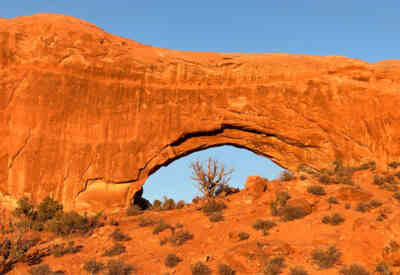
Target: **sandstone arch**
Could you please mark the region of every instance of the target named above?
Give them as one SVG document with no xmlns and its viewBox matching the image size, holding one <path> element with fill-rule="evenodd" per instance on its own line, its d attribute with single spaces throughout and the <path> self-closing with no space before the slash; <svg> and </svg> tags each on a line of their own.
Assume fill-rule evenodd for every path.
<svg viewBox="0 0 400 275">
<path fill-rule="evenodd" d="M 379 167 L 399 157 L 400 150 L 399 141 L 400 128 L 396 123 L 400 116 L 400 61 L 388 61 L 372 64 L 359 60 L 334 56 L 322 57 L 281 54 L 229 54 L 184 52 L 148 46 L 107 33 L 91 24 L 72 17 L 60 15 L 41 14 L 34 16 L 0 20 L 0 192 L 3 198 L 17 198 L 25 194 L 37 201 L 48 194 L 61 201 L 68 207 L 87 209 L 118 206 L 127 203 L 154 170 L 178 157 L 203 148 L 223 144 L 239 146 L 268 157 L 282 167 L 294 169 L 302 162 L 318 169 L 339 156 L 349 164 L 375 159 Z"/>
</svg>

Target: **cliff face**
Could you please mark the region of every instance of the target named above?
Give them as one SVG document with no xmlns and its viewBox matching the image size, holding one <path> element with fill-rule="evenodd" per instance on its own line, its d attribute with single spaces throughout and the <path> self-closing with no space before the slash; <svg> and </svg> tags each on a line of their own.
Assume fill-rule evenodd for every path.
<svg viewBox="0 0 400 275">
<path fill-rule="evenodd" d="M 400 152 L 400 128 L 397 123 L 400 117 L 400 61 L 388 61 L 372 64 L 358 60 L 335 56 L 323 57 L 281 54 L 229 54 L 184 52 L 151 47 L 107 33 L 91 24 L 69 16 L 43 14 L 34 16 L 0 20 L 0 193 L 5 198 L 16 198 L 26 195 L 37 201 L 50 194 L 70 208 L 85 209 L 111 208 L 129 203 L 133 195 L 144 183 L 147 177 L 161 166 L 190 153 L 214 146 L 228 144 L 248 149 L 269 158 L 283 167 L 295 170 L 301 162 L 315 168 L 320 168 L 340 156 L 348 165 L 374 159 L 379 166 L 398 159 Z"/>
</svg>

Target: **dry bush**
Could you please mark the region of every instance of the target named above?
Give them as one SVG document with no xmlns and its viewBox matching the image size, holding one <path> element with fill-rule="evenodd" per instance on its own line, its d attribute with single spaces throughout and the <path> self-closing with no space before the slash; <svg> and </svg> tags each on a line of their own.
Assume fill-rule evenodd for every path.
<svg viewBox="0 0 400 275">
<path fill-rule="evenodd" d="M 209 200 L 203 205 L 202 209 L 205 214 L 205 215 L 209 216 L 214 213 L 217 212 L 221 212 L 222 210 L 226 208 L 226 206 L 224 202 L 222 201 L 213 200 Z"/>
<path fill-rule="evenodd" d="M 312 185 L 307 188 L 307 192 L 315 195 L 321 196 L 326 195 L 325 189 L 322 186 L 318 185 Z"/>
<path fill-rule="evenodd" d="M 185 201 L 181 200 L 179 200 L 176 205 L 176 209 L 180 209 L 184 208 L 185 204 Z"/>
<path fill-rule="evenodd" d="M 278 205 L 281 206 L 281 207 L 286 205 L 287 201 L 291 198 L 290 194 L 286 191 L 280 191 L 276 193 L 276 200 L 275 200 Z"/>
<path fill-rule="evenodd" d="M 190 166 L 192 170 L 192 174 L 191 178 L 195 181 L 194 185 L 200 192 L 205 198 L 210 199 L 215 197 L 217 189 L 223 186 L 228 186 L 230 179 L 230 175 L 233 173 L 234 169 L 226 170 L 226 169 L 224 164 L 210 158 L 209 157 L 207 164 L 207 170 L 204 166 L 199 160 L 192 162 Z"/>
<path fill-rule="evenodd" d="M 253 225 L 253 228 L 256 230 L 262 230 L 267 231 L 276 226 L 277 224 L 275 222 L 267 220 L 257 219 Z"/>
<path fill-rule="evenodd" d="M 36 266 L 29 270 L 29 273 L 32 275 L 61 275 L 66 274 L 62 271 L 53 271 L 51 270 L 49 265 L 47 264 L 41 264 L 43 265 Z"/>
<path fill-rule="evenodd" d="M 249 239 L 250 235 L 248 233 L 244 232 L 240 232 L 238 235 L 239 238 L 242 242 L 242 240 L 246 240 Z"/>
<path fill-rule="evenodd" d="M 171 225 L 167 223 L 163 220 L 161 219 L 155 227 L 153 231 L 153 235 L 154 233 L 155 235 L 160 233 L 161 232 L 162 232 L 167 229 L 171 229 L 172 227 Z"/>
<path fill-rule="evenodd" d="M 344 222 L 345 220 L 339 213 L 335 213 L 330 216 L 324 216 L 322 219 L 322 223 L 327 224 L 334 225 L 338 225 Z"/>
<path fill-rule="evenodd" d="M 353 264 L 348 267 L 347 266 L 343 267 L 340 271 L 340 274 L 347 275 L 369 275 L 370 273 L 362 266 L 358 264 Z"/>
<path fill-rule="evenodd" d="M 118 243 L 116 243 L 110 248 L 105 250 L 102 256 L 112 257 L 113 256 L 119 255 L 123 253 L 125 253 L 126 249 L 125 246 L 122 245 Z"/>
<path fill-rule="evenodd" d="M 265 266 L 264 267 L 263 271 L 264 275 L 275 275 L 280 274 L 282 270 L 285 266 L 285 261 L 283 257 L 274 257 L 270 259 L 269 259 Z"/>
<path fill-rule="evenodd" d="M 74 241 L 70 241 L 67 246 L 64 244 L 57 244 L 51 247 L 51 254 L 56 257 L 61 257 L 65 255 L 66 254 L 73 254 L 77 253 L 81 251 L 83 247 L 82 245 L 77 245 L 76 247 Z"/>
<path fill-rule="evenodd" d="M 172 210 L 176 208 L 176 206 L 175 201 L 171 198 L 164 197 L 163 200 L 163 202 L 161 206 L 161 210 Z"/>
<path fill-rule="evenodd" d="M 110 237 L 115 241 L 127 241 L 131 240 L 131 237 L 121 232 L 119 228 L 115 230 L 110 234 Z"/>
<path fill-rule="evenodd" d="M 290 181 L 296 179 L 296 178 L 293 173 L 294 172 L 292 172 L 288 170 L 283 170 L 278 177 L 278 180 L 281 181 Z"/>
<path fill-rule="evenodd" d="M 212 213 L 209 217 L 209 220 L 212 222 L 216 222 L 223 221 L 224 219 L 224 218 L 221 212 L 216 212 Z"/>
<path fill-rule="evenodd" d="M 128 207 L 126 211 L 127 216 L 135 216 L 143 214 L 143 211 L 136 205 L 132 205 Z"/>
<path fill-rule="evenodd" d="M 165 266 L 170 267 L 174 267 L 182 261 L 179 257 L 176 256 L 176 254 L 168 254 L 165 259 Z"/>
<path fill-rule="evenodd" d="M 331 196 L 332 197 L 330 197 L 326 200 L 331 204 L 339 204 L 339 203 L 336 198 Z"/>
<path fill-rule="evenodd" d="M 84 270 L 91 274 L 97 274 L 105 268 L 105 266 L 103 263 L 99 262 L 97 262 L 95 258 L 89 260 L 84 263 L 83 268 Z"/>
<path fill-rule="evenodd" d="M 393 273 L 389 265 L 384 262 L 381 262 L 377 264 L 375 271 L 379 273 L 381 275 L 393 275 Z"/>
<path fill-rule="evenodd" d="M 290 271 L 290 275 L 308 275 L 308 272 L 302 267 L 293 267 L 295 268 L 291 268 Z"/>
<path fill-rule="evenodd" d="M 192 275 L 210 275 L 211 273 L 211 272 L 210 268 L 201 262 L 200 261 L 193 264 L 191 266 L 191 271 Z"/>
<path fill-rule="evenodd" d="M 236 273 L 229 265 L 223 264 L 219 264 L 218 267 L 218 273 L 221 275 L 235 275 Z"/>
<path fill-rule="evenodd" d="M 133 265 L 126 264 L 121 260 L 109 260 L 106 266 L 107 271 L 106 275 L 129 275 L 136 271 Z"/>
<path fill-rule="evenodd" d="M 331 246 L 325 251 L 320 249 L 316 249 L 312 251 L 312 257 L 313 263 L 317 265 L 322 269 L 326 269 L 331 267 L 340 259 L 341 255 L 340 251 L 337 250 L 335 246 Z"/>
<path fill-rule="evenodd" d="M 139 217 L 139 221 L 138 225 L 141 227 L 153 226 L 154 225 L 157 223 L 154 219 L 153 217 L 149 216 L 141 216 Z"/>
<path fill-rule="evenodd" d="M 154 200 L 154 201 L 151 208 L 154 210 L 160 210 L 161 208 L 162 202 L 159 200 Z"/>
<path fill-rule="evenodd" d="M 186 241 L 194 239 L 193 238 L 193 234 L 192 234 L 187 231 L 183 230 L 181 230 L 174 232 L 174 234 L 169 238 L 169 242 L 174 246 L 178 246 L 183 245 Z"/>
<path fill-rule="evenodd" d="M 283 221 L 292 221 L 292 220 L 304 218 L 308 213 L 303 207 L 297 206 L 290 206 L 286 205 L 279 210 L 279 214 L 282 218 Z"/>
</svg>

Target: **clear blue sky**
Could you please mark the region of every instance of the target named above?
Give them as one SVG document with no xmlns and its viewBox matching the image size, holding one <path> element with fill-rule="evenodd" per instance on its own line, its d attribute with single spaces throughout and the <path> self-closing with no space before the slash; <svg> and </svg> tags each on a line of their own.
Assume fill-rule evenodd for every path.
<svg viewBox="0 0 400 275">
<path fill-rule="evenodd" d="M 174 1 L 149 0 L 145 1 L 123 0 L 125 1 L 75 0 L 64 1 L 46 0 L 25 1 L 2 1 L 0 8 L 0 17 L 10 18 L 42 12 L 68 14 L 91 22 L 111 33 L 126 37 L 140 42 L 166 48 L 195 51 L 240 52 L 246 53 L 261 52 L 277 52 L 318 55 L 339 55 L 362 59 L 371 62 L 387 59 L 400 59 L 400 1 L 345 0 L 327 1 L 323 0 L 239 1 L 230 0 Z M 241 187 L 248 175 L 257 174 L 270 178 L 275 177 L 280 170 L 269 161 L 244 150 L 227 147 L 220 147 L 196 153 L 176 161 L 152 175 L 145 187 L 145 197 L 150 199 L 161 198 L 163 194 L 178 199 L 191 200 L 195 193 L 195 188 L 191 185 L 189 163 L 197 158 L 206 160 L 211 155 L 237 169 L 232 178 L 232 184 Z"/>
</svg>

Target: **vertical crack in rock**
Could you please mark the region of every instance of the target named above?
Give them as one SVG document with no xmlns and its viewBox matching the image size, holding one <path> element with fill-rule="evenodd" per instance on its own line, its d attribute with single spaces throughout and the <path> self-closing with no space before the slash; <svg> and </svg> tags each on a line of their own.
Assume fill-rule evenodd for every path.
<svg viewBox="0 0 400 275">
<path fill-rule="evenodd" d="M 12 169 L 14 163 L 18 157 L 19 156 L 21 155 L 28 144 L 31 138 L 32 134 L 31 135 L 32 130 L 30 128 L 28 136 L 26 137 L 24 142 L 20 148 L 17 151 L 13 156 L 12 154 L 8 167 L 8 169 Z"/>
</svg>

